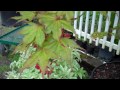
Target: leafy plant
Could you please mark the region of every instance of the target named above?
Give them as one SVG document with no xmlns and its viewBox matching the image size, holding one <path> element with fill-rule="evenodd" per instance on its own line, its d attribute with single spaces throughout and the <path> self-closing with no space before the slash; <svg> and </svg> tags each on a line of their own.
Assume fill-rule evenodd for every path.
<svg viewBox="0 0 120 90">
<path fill-rule="evenodd" d="M 105 35 L 106 37 L 108 33 L 106 32 L 95 32 L 90 36 L 95 39 L 97 38 L 102 39 Z"/>
<path fill-rule="evenodd" d="M 80 47 L 74 42 L 74 41 L 70 39 L 69 35 L 64 32 L 64 30 L 66 30 L 70 32 L 75 33 L 74 30 L 73 26 L 71 24 L 74 19 L 73 16 L 74 12 L 72 11 L 43 11 L 45 12 L 37 11 L 19 11 L 19 12 L 21 16 L 16 16 L 12 18 L 18 20 L 18 22 L 23 20 L 29 25 L 23 28 L 20 33 L 24 35 L 23 41 L 17 46 L 14 52 L 14 53 L 19 52 L 26 52 L 30 45 L 36 47 L 36 51 L 30 55 L 30 57 L 25 62 L 23 66 L 20 70 L 21 73 L 24 69 L 32 67 L 37 63 L 40 65 L 43 75 L 45 72 L 45 71 L 50 59 L 55 59 L 60 60 L 62 59 L 67 61 L 67 63 L 71 64 L 72 60 L 71 54 L 73 49 L 78 48 Z"/>
<path fill-rule="evenodd" d="M 72 55 L 71 55 L 73 60 L 72 63 L 72 68 L 69 63 L 68 65 L 67 62 L 64 60 L 59 60 L 53 59 L 55 60 L 50 60 L 50 62 L 47 66 L 47 68 L 44 75 L 42 75 L 41 66 L 38 65 L 40 64 L 37 64 L 32 67 L 25 69 L 24 69 L 22 73 L 19 73 L 18 69 L 22 67 L 23 66 L 25 61 L 29 58 L 30 54 L 34 52 L 34 54 L 36 49 L 32 47 L 28 47 L 30 48 L 28 49 L 26 54 L 24 53 L 21 54 L 19 60 L 17 61 L 15 61 L 10 64 L 10 69 L 11 67 L 12 71 L 6 72 L 7 79 L 42 79 L 44 76 L 44 79 L 77 79 L 79 77 L 80 79 L 84 79 L 87 78 L 87 72 L 81 67 L 80 66 L 78 63 L 80 60 L 80 53 L 77 51 L 80 51 L 76 49 L 72 51 Z"/>
<path fill-rule="evenodd" d="M 4 73 L 5 72 L 10 71 L 10 69 L 9 65 L 1 65 L 0 68 L 0 73 Z"/>
</svg>

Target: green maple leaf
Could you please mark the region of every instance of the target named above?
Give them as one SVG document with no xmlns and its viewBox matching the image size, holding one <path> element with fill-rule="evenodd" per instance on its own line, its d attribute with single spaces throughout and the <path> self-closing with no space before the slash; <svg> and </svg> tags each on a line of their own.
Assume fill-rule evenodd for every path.
<svg viewBox="0 0 120 90">
<path fill-rule="evenodd" d="M 53 38 L 57 40 L 59 40 L 60 37 L 62 33 L 61 29 L 62 27 L 61 28 L 61 23 L 58 21 L 57 21 L 52 25 L 53 27 L 52 32 L 53 34 Z M 55 26 L 53 26 L 53 25 L 54 25 Z"/>
<path fill-rule="evenodd" d="M 59 11 L 58 10 L 57 15 L 61 15 L 66 16 L 64 17 L 68 20 L 70 20 L 74 18 L 74 11 Z"/>
<path fill-rule="evenodd" d="M 28 19 L 29 21 L 33 20 L 33 19 L 35 16 L 35 11 L 17 11 L 19 12 L 21 16 L 16 16 L 11 18 L 13 19 L 20 20 L 20 21 Z"/>
<path fill-rule="evenodd" d="M 35 31 L 36 24 L 32 23 L 29 23 L 29 25 L 22 28 L 19 33 L 25 35 L 31 33 L 33 31 Z"/>
<path fill-rule="evenodd" d="M 50 41 L 46 41 L 43 46 L 44 46 L 45 49 L 47 49 L 52 52 L 55 52 L 56 48 L 57 48 L 58 42 L 53 39 L 47 39 Z"/>
<path fill-rule="evenodd" d="M 66 61 L 69 65 L 72 65 L 72 49 L 67 47 L 68 48 L 63 47 L 63 50 L 60 54 L 62 59 Z"/>
<path fill-rule="evenodd" d="M 48 65 L 49 60 L 51 56 L 50 57 L 50 53 L 44 50 L 45 51 L 41 51 L 41 53 L 39 54 L 39 56 L 40 54 L 38 63 L 40 66 L 43 74 L 45 72 L 46 68 Z"/>
<path fill-rule="evenodd" d="M 16 47 L 12 54 L 14 54 L 18 52 L 23 52 L 27 50 L 28 48 L 29 47 L 25 44 L 22 43 L 17 46 Z"/>
<path fill-rule="evenodd" d="M 26 60 L 22 68 L 20 68 L 20 72 L 22 72 L 24 69 L 29 68 L 35 65 L 38 61 L 39 55 L 40 55 L 40 51 L 38 51 L 36 52 L 29 57 L 30 58 Z"/>
<path fill-rule="evenodd" d="M 62 28 L 64 28 L 66 30 L 74 33 L 74 28 L 71 24 L 71 23 L 64 20 L 60 20 L 60 22 L 62 26 Z"/>
<path fill-rule="evenodd" d="M 70 39 L 66 38 L 62 38 L 61 41 L 62 42 L 64 46 L 74 48 L 80 48 L 76 43 L 76 42 Z"/>
<path fill-rule="evenodd" d="M 32 41 L 33 43 L 35 39 L 35 43 L 40 46 L 42 46 L 43 43 L 45 39 L 45 35 L 43 31 L 44 30 L 43 26 L 38 25 L 34 23 L 30 23 L 30 25 L 24 28 L 20 31 L 20 33 L 25 35 L 25 37 L 23 39 L 23 43 L 30 44 Z"/>
<path fill-rule="evenodd" d="M 42 18 L 43 21 L 46 25 L 46 33 L 48 34 L 52 32 L 53 36 L 54 39 L 59 40 L 60 37 L 62 33 L 61 29 L 63 28 L 69 31 L 74 32 L 74 28 L 73 27 L 70 23 L 71 22 L 68 22 L 59 16 L 54 15 L 50 16 L 48 15 L 44 15 Z M 60 19 L 55 19 L 58 18 Z"/>
<path fill-rule="evenodd" d="M 60 22 L 58 21 L 54 21 L 50 23 L 46 29 L 48 31 L 50 32 L 48 33 L 52 32 L 53 36 L 54 39 L 59 40 L 60 37 L 62 33 L 61 29 L 62 27 Z"/>
<path fill-rule="evenodd" d="M 35 43 L 40 46 L 42 46 L 43 43 L 45 39 L 45 35 L 43 31 L 43 28 L 42 27 L 38 27 L 37 34 L 36 33 Z"/>
<path fill-rule="evenodd" d="M 33 31 L 34 32 L 27 35 L 23 38 L 23 43 L 27 44 L 31 44 L 29 43 L 33 42 L 34 38 L 35 40 L 36 33 L 37 32 Z"/>
<path fill-rule="evenodd" d="M 71 48 L 67 47 L 66 47 L 62 44 L 59 42 L 58 41 L 55 47 L 56 47 L 56 50 L 54 51 L 55 53 L 58 57 L 58 59 L 62 59 L 65 60 L 70 64 L 72 58 L 71 57 L 71 51 L 72 53 Z"/>
<path fill-rule="evenodd" d="M 53 22 L 55 21 L 55 15 L 51 16 L 53 15 L 42 15 L 41 18 L 40 22 L 41 20 L 44 24 L 45 22 L 46 27 L 47 26 Z"/>
</svg>

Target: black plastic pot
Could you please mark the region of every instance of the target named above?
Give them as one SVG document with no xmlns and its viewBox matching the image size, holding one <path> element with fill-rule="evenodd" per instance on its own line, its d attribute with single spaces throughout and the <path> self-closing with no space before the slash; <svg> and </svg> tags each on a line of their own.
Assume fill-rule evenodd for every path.
<svg viewBox="0 0 120 90">
<path fill-rule="evenodd" d="M 110 63 L 106 63 L 101 65 L 97 67 L 93 70 L 91 75 L 90 78 L 91 79 L 120 79 L 120 62 L 108 62 Z"/>
<path fill-rule="evenodd" d="M 107 47 L 104 48 L 106 49 L 102 49 L 101 47 L 103 46 L 99 46 L 100 48 L 99 48 L 98 57 L 102 60 L 106 62 L 110 62 L 111 60 L 115 55 L 114 49 L 112 52 L 109 52 L 109 48 Z"/>
</svg>

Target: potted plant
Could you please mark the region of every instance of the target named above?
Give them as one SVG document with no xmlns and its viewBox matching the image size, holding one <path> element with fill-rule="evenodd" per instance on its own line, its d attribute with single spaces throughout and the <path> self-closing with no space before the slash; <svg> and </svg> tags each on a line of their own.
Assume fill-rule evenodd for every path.
<svg viewBox="0 0 120 90">
<path fill-rule="evenodd" d="M 17 22 L 23 21 L 30 25 L 23 28 L 20 32 L 20 33 L 24 35 L 23 41 L 17 46 L 13 53 L 21 53 L 21 55 L 25 55 L 24 57 L 25 59 L 20 59 L 20 62 L 24 62 L 23 64 L 21 63 L 22 66 L 18 67 L 19 75 L 25 71 L 23 70 L 29 69 L 33 67 L 35 67 L 38 69 L 40 69 L 40 72 L 42 76 L 42 78 L 45 78 L 46 72 L 48 69 L 50 64 L 51 66 L 55 63 L 59 65 L 61 65 L 62 61 L 68 65 L 67 68 L 69 67 L 72 71 L 72 68 L 75 66 L 71 63 L 75 62 L 73 58 L 72 59 L 72 54 L 75 49 L 79 49 L 80 47 L 73 41 L 75 40 L 70 39 L 70 34 L 65 31 L 67 31 L 73 33 L 71 34 L 75 34 L 74 29 L 72 25 L 73 20 L 76 19 L 72 16 L 74 16 L 74 12 L 72 11 L 19 11 L 20 15 L 20 16 L 13 17 L 13 19 L 17 19 L 19 21 Z M 27 50 L 28 52 L 30 47 L 32 47 L 36 50 L 34 52 L 30 53 L 30 55 L 27 55 Z M 82 70 L 84 69 L 79 69 Z M 27 58 L 25 56 L 27 56 Z M 62 66 L 61 67 L 62 69 Z"/>
<path fill-rule="evenodd" d="M 120 62 L 116 61 L 118 62 L 110 62 L 103 64 L 99 66 L 94 69 L 91 75 L 91 79 L 120 79 Z"/>
</svg>

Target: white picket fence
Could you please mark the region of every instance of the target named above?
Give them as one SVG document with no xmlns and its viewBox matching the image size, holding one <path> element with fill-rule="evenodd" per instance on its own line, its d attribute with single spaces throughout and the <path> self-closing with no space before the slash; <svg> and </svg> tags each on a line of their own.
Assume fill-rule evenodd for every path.
<svg viewBox="0 0 120 90">
<path fill-rule="evenodd" d="M 100 12 L 99 14 L 98 17 L 99 15 L 98 21 L 97 21 L 96 20 L 96 11 L 86 11 L 85 18 L 83 18 L 83 15 L 84 11 L 75 11 L 74 19 L 75 18 L 81 17 L 79 19 L 75 19 L 74 24 L 74 28 L 79 39 L 82 37 L 84 38 L 84 40 L 85 42 L 88 38 L 89 42 L 90 43 L 95 42 L 96 47 L 97 46 L 100 44 L 101 44 L 103 49 L 106 47 L 104 46 L 109 47 L 109 49 L 110 53 L 113 49 L 116 50 L 116 54 L 119 55 L 120 53 L 120 41 L 119 39 L 118 44 L 115 44 L 115 40 L 116 30 L 112 30 L 112 34 L 113 33 L 109 42 L 107 39 L 107 35 L 106 37 L 105 35 L 103 39 L 96 38 L 98 39 L 92 39 L 91 36 L 95 30 L 95 25 L 96 25 L 95 23 L 97 22 L 97 29 L 99 33 L 100 32 L 104 30 L 101 30 L 103 25 L 103 16 Z M 111 11 L 108 11 L 107 16 L 108 14 L 108 18 L 106 18 L 104 32 L 109 32 L 111 15 Z M 114 18 L 114 22 L 113 27 L 116 27 L 118 25 L 119 15 L 119 11 L 116 11 L 116 14 Z M 90 18 L 90 13 L 92 13 L 92 18 L 91 22 L 89 22 Z M 86 22 L 83 22 L 84 21 Z"/>
</svg>

